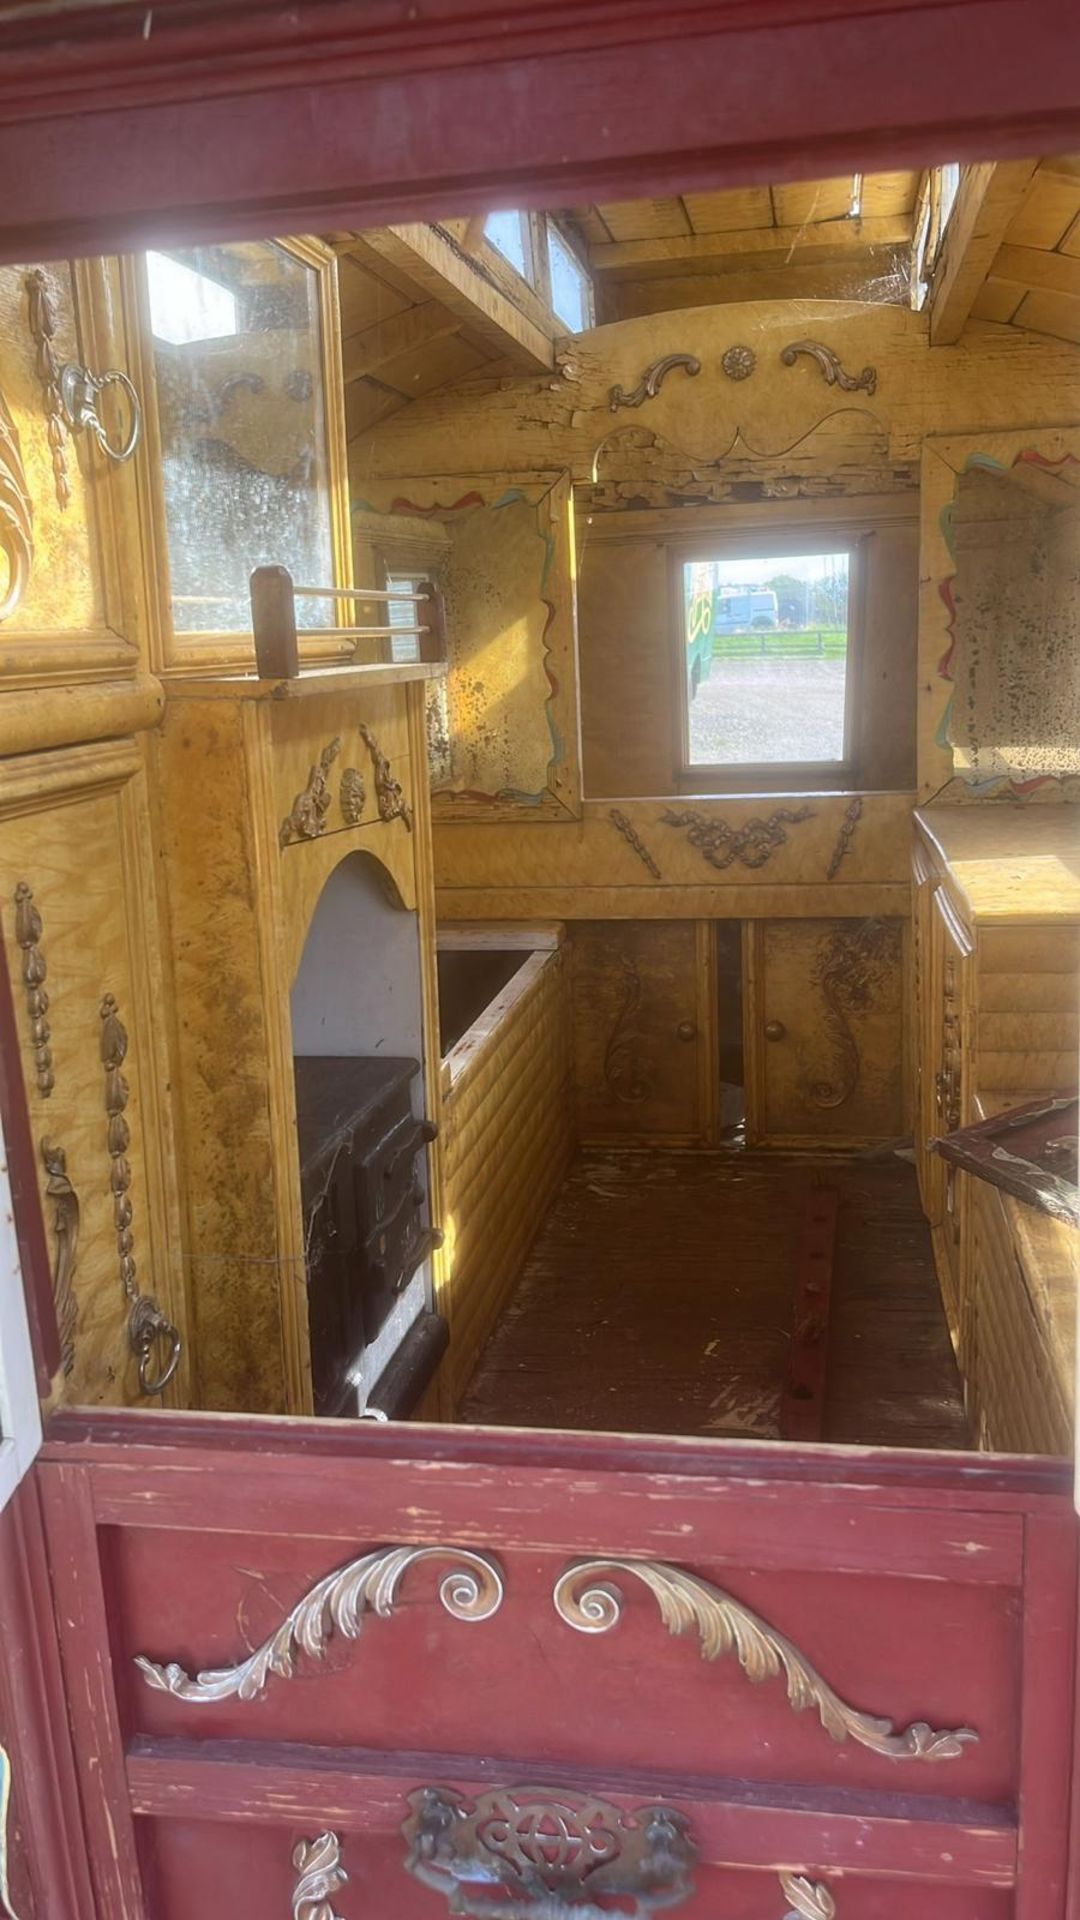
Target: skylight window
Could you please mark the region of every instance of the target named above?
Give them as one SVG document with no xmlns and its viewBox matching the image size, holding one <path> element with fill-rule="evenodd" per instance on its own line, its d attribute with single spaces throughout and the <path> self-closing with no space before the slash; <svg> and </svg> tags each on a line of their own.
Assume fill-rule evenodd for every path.
<svg viewBox="0 0 1080 1920">
<path fill-rule="evenodd" d="M 166 254 L 150 251 L 145 255 L 152 331 L 157 340 L 177 346 L 236 335 L 237 331 L 237 298 L 219 282 Z"/>
<path fill-rule="evenodd" d="M 551 306 L 557 318 L 572 332 L 581 332 L 592 325 L 592 290 L 588 274 L 567 242 L 554 224 L 548 221 L 547 236 L 551 289 Z"/>
<path fill-rule="evenodd" d="M 511 210 L 491 213 L 485 222 L 484 235 L 508 263 L 527 283 L 534 284 L 535 276 L 530 228 L 528 215 L 521 211 Z"/>
</svg>

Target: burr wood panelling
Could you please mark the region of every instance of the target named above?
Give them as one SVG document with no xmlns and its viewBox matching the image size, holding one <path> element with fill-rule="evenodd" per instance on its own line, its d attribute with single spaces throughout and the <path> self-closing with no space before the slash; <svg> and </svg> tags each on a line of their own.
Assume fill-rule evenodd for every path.
<svg viewBox="0 0 1080 1920">
<path fill-rule="evenodd" d="M 25 1025 L 20 1036 L 46 1223 L 53 1237 L 53 1276 L 66 1370 L 64 1397 L 82 1404 L 135 1402 L 140 1396 L 138 1358 L 128 1342 L 132 1304 L 127 1285 L 154 1295 L 169 1320 L 183 1332 L 185 1291 L 172 1155 L 163 984 L 145 782 L 140 751 L 133 743 L 118 742 L 5 761 L 0 774 L 0 880 L 9 963 L 17 981 L 28 894 L 16 904 L 16 887 L 25 882 L 41 921 L 40 948 L 48 957 L 51 1084 L 46 1093 L 39 1079 L 39 1046 Z M 122 1008 L 130 1063 L 107 1065 L 103 1052 L 102 992 L 107 986 Z M 137 1257 L 138 1283 L 127 1264 Z M 186 1378 L 170 1392 L 186 1392 Z"/>
</svg>

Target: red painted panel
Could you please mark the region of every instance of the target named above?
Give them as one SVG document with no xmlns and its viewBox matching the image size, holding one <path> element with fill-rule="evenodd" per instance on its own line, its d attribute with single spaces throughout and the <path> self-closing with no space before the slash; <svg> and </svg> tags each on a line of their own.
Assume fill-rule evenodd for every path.
<svg viewBox="0 0 1080 1920">
<path fill-rule="evenodd" d="M 146 242 L 309 230 L 460 213 L 503 202 L 551 204 L 1012 153 L 1069 151 L 1080 142 L 1080 77 L 1071 0 L 974 0 L 751 5 L 749 0 L 656 7 L 589 4 L 580 10 L 564 0 L 467 10 L 447 4 L 402 9 L 326 2 L 319 6 L 230 8 L 81 8 L 74 33 L 68 20 L 0 19 L 6 126 L 0 128 L 0 178 L 13 185 L 4 202 L 0 259 L 115 250 Z"/>
<path fill-rule="evenodd" d="M 126 1919 L 206 1913 L 206 1882 L 177 1864 L 186 1849 L 210 1848 L 206 1872 L 222 1875 L 241 1826 L 258 1895 L 242 1911 L 264 1912 L 261 1873 L 277 1888 L 300 1819 L 317 1832 L 333 1817 L 357 1837 L 361 1881 L 398 1920 L 436 1911 L 435 1896 L 399 1887 L 395 1834 L 408 1791 L 426 1782 L 504 1786 L 534 1779 L 645 1803 L 661 1795 L 691 1819 L 710 1864 L 765 1872 L 795 1863 L 844 1873 L 844 1919 L 899 1913 L 897 1886 L 918 1881 L 920 1914 L 943 1920 L 990 1920 L 1011 1910 L 987 1890 L 1017 1881 L 1014 1920 L 1064 1920 L 1064 1821 L 1071 1737 L 1069 1654 L 1076 1528 L 1063 1467 L 1038 1463 L 710 1444 L 325 1426 L 102 1415 L 67 1421 L 38 1470 L 48 1519 L 68 1689 L 84 1774 L 91 1855 L 103 1910 Z M 980 1741 L 935 1764 L 830 1741 L 812 1709 L 794 1715 L 777 1676 L 753 1687 L 732 1654 L 704 1664 L 691 1637 L 668 1638 L 652 1595 L 625 1569 L 611 1576 L 625 1597 L 622 1618 L 606 1635 L 580 1635 L 554 1611 L 554 1582 L 581 1551 L 650 1557 L 716 1582 L 786 1636 L 850 1705 L 897 1722 L 976 1727 Z M 263 1697 L 198 1704 L 146 1687 L 134 1655 L 195 1670 L 234 1663 L 272 1633 L 312 1584 L 357 1554 L 392 1541 L 455 1540 L 496 1557 L 506 1582 L 502 1608 L 484 1621 L 453 1620 L 439 1605 L 435 1564 L 412 1566 L 387 1617 L 366 1617 L 358 1642 L 332 1639 L 322 1662 L 298 1653 L 294 1677 L 270 1677 Z M 213 1823 L 202 1842 L 172 1825 L 180 1815 Z M 718 1885 L 694 1901 L 702 1920 Z"/>
</svg>

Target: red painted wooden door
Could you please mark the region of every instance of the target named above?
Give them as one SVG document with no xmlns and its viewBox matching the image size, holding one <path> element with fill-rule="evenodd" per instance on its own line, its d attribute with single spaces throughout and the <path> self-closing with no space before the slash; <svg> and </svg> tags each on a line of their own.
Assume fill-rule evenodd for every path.
<svg viewBox="0 0 1080 1920">
<path fill-rule="evenodd" d="M 1055 1462 L 476 1430 L 103 1413 L 59 1418 L 37 1467 L 98 1912 L 110 1920 L 434 1920 L 451 1913 L 532 1920 L 670 1911 L 698 1920 L 1064 1920 L 1072 1726 L 1076 1531 L 1065 1470 Z"/>
</svg>

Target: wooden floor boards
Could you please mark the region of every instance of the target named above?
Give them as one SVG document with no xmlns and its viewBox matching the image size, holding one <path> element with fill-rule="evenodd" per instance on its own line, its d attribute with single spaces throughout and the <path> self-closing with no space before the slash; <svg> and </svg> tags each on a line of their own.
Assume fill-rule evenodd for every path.
<svg viewBox="0 0 1080 1920">
<path fill-rule="evenodd" d="M 463 1421 L 487 1424 L 745 1437 L 779 1437 L 779 1412 L 793 1320 L 794 1281 L 808 1189 L 815 1177 L 837 1187 L 840 1197 L 832 1291 L 824 1438 L 838 1442 L 956 1448 L 969 1445 L 959 1380 L 947 1334 L 911 1166 L 897 1159 L 868 1160 L 755 1153 L 690 1154 L 596 1150 L 580 1155 L 546 1218 L 502 1321 L 485 1349 L 458 1415 Z"/>
</svg>

